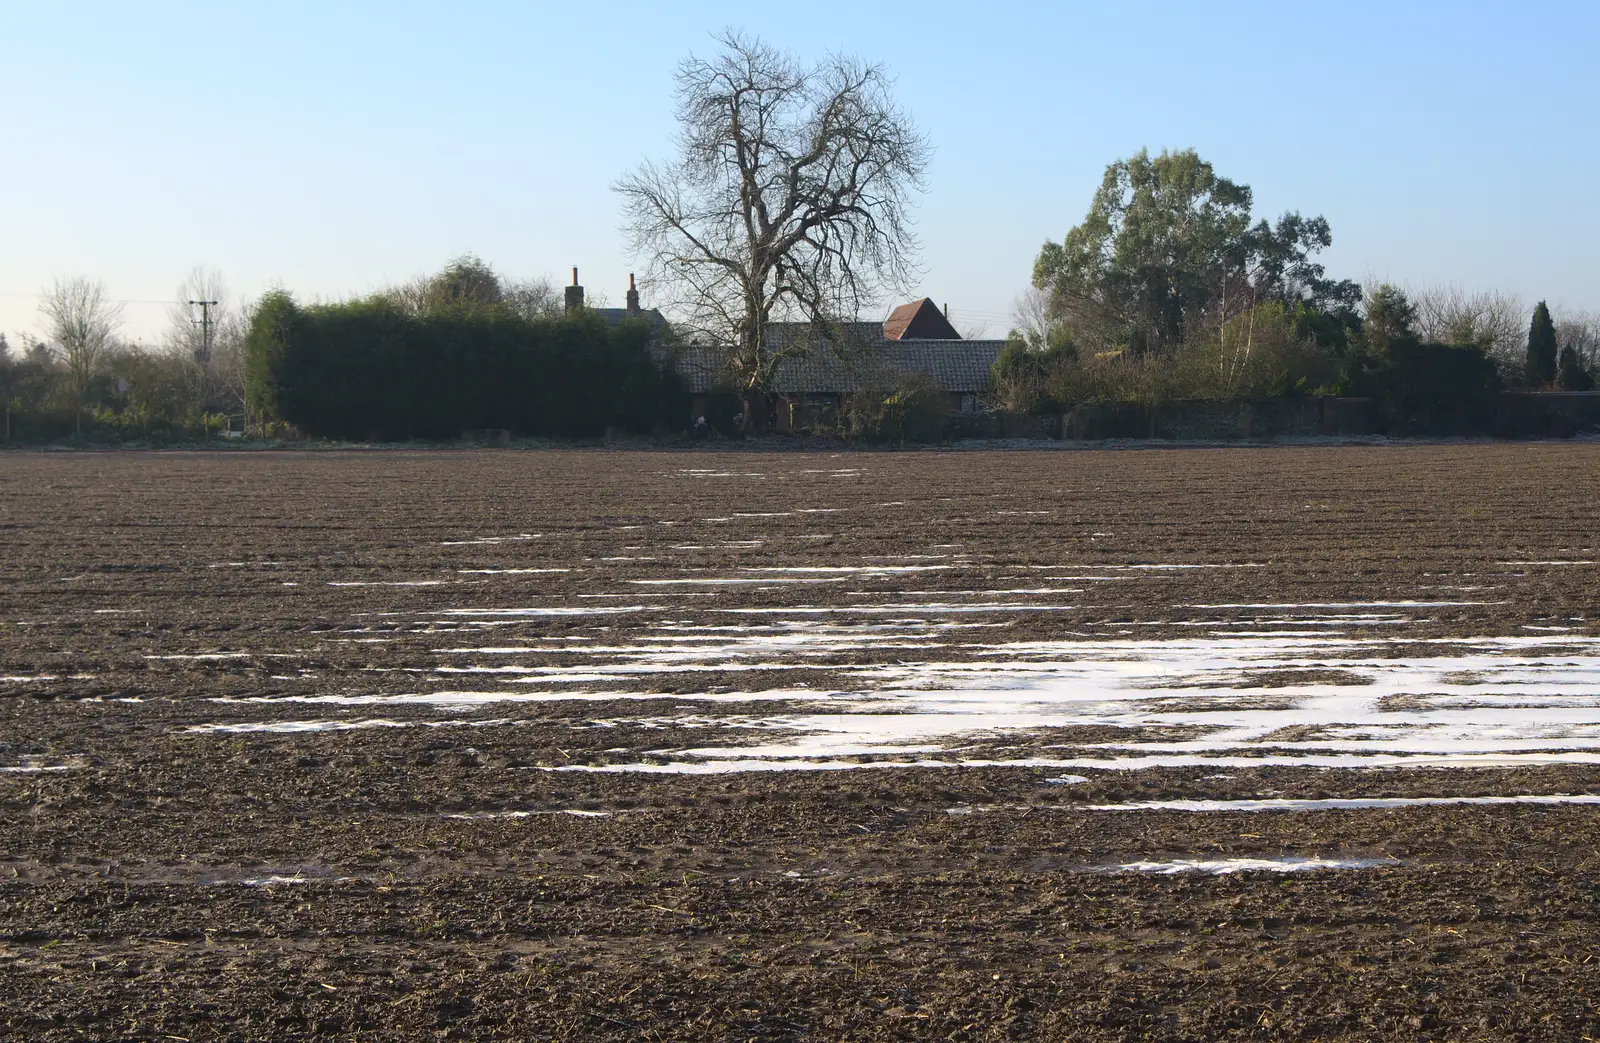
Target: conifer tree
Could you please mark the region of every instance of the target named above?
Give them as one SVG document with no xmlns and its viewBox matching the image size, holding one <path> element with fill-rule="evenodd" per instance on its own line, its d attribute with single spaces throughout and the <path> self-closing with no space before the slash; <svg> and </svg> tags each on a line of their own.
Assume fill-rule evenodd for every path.
<svg viewBox="0 0 1600 1043">
<path fill-rule="evenodd" d="M 1561 349 L 1557 375 L 1557 383 L 1563 390 L 1578 391 L 1588 391 L 1594 389 L 1595 379 L 1584 366 L 1574 345 L 1570 343 Z"/>
<path fill-rule="evenodd" d="M 1558 350 L 1555 329 L 1546 302 L 1540 301 L 1533 312 L 1527 346 L 1527 378 L 1530 385 L 1536 387 L 1547 386 L 1556 379 Z"/>
</svg>

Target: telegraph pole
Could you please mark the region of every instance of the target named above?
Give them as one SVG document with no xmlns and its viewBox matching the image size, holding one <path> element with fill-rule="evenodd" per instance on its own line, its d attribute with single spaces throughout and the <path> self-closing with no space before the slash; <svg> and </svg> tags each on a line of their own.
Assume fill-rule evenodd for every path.
<svg viewBox="0 0 1600 1043">
<path fill-rule="evenodd" d="M 199 306 L 203 314 L 199 323 L 202 329 L 202 340 L 200 348 L 195 354 L 196 359 L 203 365 L 208 364 L 211 353 L 211 331 L 212 325 L 209 315 L 209 308 L 217 306 L 219 301 L 211 300 L 191 300 L 187 302 L 191 307 Z"/>
</svg>

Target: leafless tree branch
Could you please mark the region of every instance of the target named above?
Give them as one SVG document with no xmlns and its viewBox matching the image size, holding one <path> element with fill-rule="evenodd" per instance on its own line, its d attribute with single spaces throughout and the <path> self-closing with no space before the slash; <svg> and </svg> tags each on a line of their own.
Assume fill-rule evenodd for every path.
<svg viewBox="0 0 1600 1043">
<path fill-rule="evenodd" d="M 711 59 L 689 58 L 678 68 L 678 157 L 668 165 L 646 162 L 617 182 L 631 246 L 646 261 L 648 286 L 686 333 L 728 347 L 732 370 L 747 389 L 765 391 L 780 360 L 813 350 L 817 341 L 768 344 L 767 325 L 781 321 L 811 323 L 822 332 L 859 314 L 887 289 L 902 289 L 911 283 L 919 248 L 910 217 L 915 197 L 924 189 L 930 145 L 891 100 L 885 69 L 838 55 L 809 67 L 756 39 L 727 31 L 716 38 L 722 50 Z"/>
</svg>

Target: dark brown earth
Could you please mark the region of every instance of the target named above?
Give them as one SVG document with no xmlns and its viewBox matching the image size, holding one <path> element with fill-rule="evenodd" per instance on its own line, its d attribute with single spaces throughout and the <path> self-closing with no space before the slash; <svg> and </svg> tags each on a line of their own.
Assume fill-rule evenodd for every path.
<svg viewBox="0 0 1600 1043">
<path fill-rule="evenodd" d="M 1256 602 L 1455 601 L 1441 590 L 1492 585 L 1497 595 L 1420 614 L 1410 631 L 1450 641 L 1560 623 L 1573 635 L 1600 635 L 1596 570 L 1505 563 L 1600 556 L 1600 445 L 1549 444 L 1083 452 L 847 454 L 544 452 L 364 452 L 0 455 L 0 769 L 0 798 L 0 1032 L 17 1039 L 562 1039 L 752 1040 L 1473 1039 L 1576 1040 L 1600 1036 L 1600 805 L 1467 805 L 1257 813 L 1103 812 L 1087 806 L 1148 799 L 1600 793 L 1600 765 L 1397 771 L 1279 767 L 1083 770 L 1085 784 L 1050 784 L 1051 768 L 896 767 L 897 757 L 861 756 L 857 770 L 668 775 L 558 769 L 695 759 L 673 752 L 783 740 L 785 731 L 727 725 L 792 708 L 746 694 L 850 688 L 857 669 L 911 653 L 852 650 L 767 672 L 725 668 L 572 687 L 631 697 L 450 706 L 313 704 L 284 699 L 437 691 L 441 656 L 478 645 L 634 641 L 665 626 L 730 625 L 774 608 L 944 602 L 1022 587 L 1083 589 L 1024 611 L 970 611 L 940 654 L 959 661 L 996 639 L 1185 634 L 1184 622 L 1232 618 Z M 762 568 L 856 565 L 881 556 L 953 567 L 828 583 L 701 588 L 639 583 Z M 1372 859 L 1371 868 L 1215 876 L 1107 872 L 1125 862 L 1246 856 Z M 1051 750 L 1091 754 L 1106 728 L 973 738 L 960 756 L 1007 760 Z M 1254 564 L 1263 568 L 1121 573 L 1114 582 L 1072 584 L 1037 565 Z M 522 617 L 479 628 L 451 609 L 602 604 L 628 611 Z M 232 726 L 314 720 L 366 727 L 298 733 L 224 730 Z M 1364 683 L 1334 673 L 1253 678 L 1255 686 Z M 597 656 L 560 652 L 550 666 L 593 667 Z M 1152 699 L 1215 698 L 1175 684 Z M 460 687 L 517 687 L 465 677 Z"/>
</svg>

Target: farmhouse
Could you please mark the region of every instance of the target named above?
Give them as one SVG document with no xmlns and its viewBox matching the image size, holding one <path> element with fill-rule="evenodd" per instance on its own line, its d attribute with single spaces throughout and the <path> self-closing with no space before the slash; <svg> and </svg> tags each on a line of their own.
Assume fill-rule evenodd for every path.
<svg viewBox="0 0 1600 1043">
<path fill-rule="evenodd" d="M 615 326 L 628 319 L 644 320 L 654 329 L 659 329 L 665 322 L 665 316 L 657 309 L 642 309 L 640 302 L 640 296 L 635 284 L 634 274 L 630 273 L 624 308 L 593 308 L 592 311 L 610 325 Z M 585 307 L 585 291 L 579 280 L 578 268 L 574 266 L 572 284 L 565 288 L 565 311 L 570 312 Z"/>
<path fill-rule="evenodd" d="M 827 416 L 837 417 L 852 395 L 888 392 L 913 374 L 924 377 L 946 396 L 949 411 L 971 413 L 979 409 L 979 396 L 988 389 L 990 371 L 1005 342 L 1001 340 L 965 340 L 929 297 L 895 307 L 883 322 L 844 322 L 827 329 L 804 323 L 772 323 L 768 329 L 768 350 L 804 349 L 779 363 L 773 382 L 773 399 L 766 427 L 780 431 L 811 427 Z M 727 351 L 718 345 L 692 344 L 670 347 L 658 339 L 653 349 L 660 359 L 673 365 L 684 378 L 693 397 L 692 416 L 703 416 L 712 390 L 729 385 Z M 644 309 L 631 273 L 624 307 L 590 309 L 612 326 L 629 319 L 642 320 L 659 329 L 667 323 L 659 309 Z M 574 267 L 572 284 L 565 289 L 566 311 L 586 308 L 585 292 Z"/>
<path fill-rule="evenodd" d="M 925 298 L 895 308 L 884 322 L 846 322 L 827 330 L 802 323 L 776 323 L 768 328 L 768 349 L 775 351 L 804 344 L 804 353 L 780 361 L 774 377 L 772 410 L 768 426 L 780 431 L 809 427 L 845 406 L 852 395 L 887 392 L 913 373 L 926 378 L 945 395 L 951 412 L 976 412 L 980 396 L 988 387 L 990 370 L 1005 342 L 1001 340 L 964 340 L 932 300 Z M 727 383 L 726 352 L 712 345 L 690 345 L 677 353 L 675 363 L 690 385 L 696 415 L 702 414 L 711 389 Z"/>
</svg>

